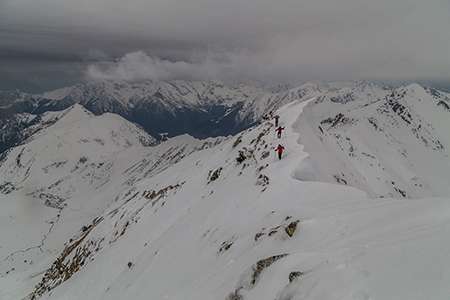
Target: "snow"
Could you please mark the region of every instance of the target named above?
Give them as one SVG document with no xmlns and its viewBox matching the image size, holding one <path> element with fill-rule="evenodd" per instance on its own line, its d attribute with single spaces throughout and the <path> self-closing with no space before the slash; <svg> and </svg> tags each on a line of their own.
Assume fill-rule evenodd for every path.
<svg viewBox="0 0 450 300">
<path fill-rule="evenodd" d="M 0 253 L 2 257 L 1 272 L 3 278 L 6 274 L 14 283 L 17 275 L 27 283 L 23 285 L 30 289 L 37 283 L 29 284 L 28 280 L 38 280 L 42 273 L 59 253 L 68 239 L 77 233 L 80 228 L 101 213 L 114 198 L 108 200 L 108 190 L 101 189 L 109 180 L 112 173 L 120 173 L 122 166 L 115 166 L 126 159 L 120 158 L 121 151 L 132 146 L 136 149 L 142 148 L 141 139 L 150 137 L 134 125 L 117 116 L 107 115 L 94 117 L 80 106 L 76 105 L 63 112 L 46 114 L 43 118 L 57 120 L 53 125 L 42 130 L 28 143 L 13 149 L 1 164 L 2 176 L 0 185 L 6 186 L 6 193 L 0 196 L 1 209 L 0 218 L 1 226 L 0 235 L 3 242 L 0 246 Z M 72 198 L 75 191 L 89 187 L 92 191 L 84 191 L 83 196 Z M 93 192 L 103 192 L 101 200 L 95 195 L 89 194 Z M 8 193 L 8 188 L 13 188 L 13 193 Z M 28 275 L 24 278 L 20 277 L 24 272 Z M 49 200 L 50 204 L 43 206 Z"/>
<path fill-rule="evenodd" d="M 64 88 L 59 89 L 49 92 L 47 92 L 42 95 L 44 99 L 50 99 L 59 100 L 64 98 L 72 91 L 74 87 L 66 87 Z"/>
<path fill-rule="evenodd" d="M 305 102 L 295 101 L 278 109 L 281 125 L 286 127 L 284 137 L 276 139 L 272 118 L 236 136 L 201 141 L 185 135 L 170 139 L 152 148 L 118 145 L 113 141 L 106 146 L 123 149 L 112 156 L 115 166 L 105 183 L 77 187 L 50 233 L 49 244 L 34 252 L 26 251 L 21 256 L 3 260 L 1 266 L 0 299 L 22 299 L 30 293 L 62 251 L 73 245 L 88 250 L 82 267 L 59 286 L 54 285 L 57 278 L 44 282 L 53 289 L 41 299 L 170 299 L 174 300 L 223 299 L 293 300 L 306 299 L 447 299 L 450 291 L 450 240 L 445 238 L 450 225 L 450 202 L 443 183 L 448 176 L 441 172 L 433 173 L 435 160 L 430 158 L 420 167 L 410 168 L 405 161 L 416 165 L 431 153 L 446 166 L 447 147 L 438 151 L 419 145 L 420 140 L 410 135 L 410 128 L 404 124 L 376 136 L 372 124 L 360 121 L 330 130 L 320 122 L 339 111 L 336 104 L 314 98 Z M 15 229 L 0 231 L 20 249 L 36 244 L 41 241 L 36 236 L 48 231 L 50 224 L 42 225 L 42 220 L 51 221 L 55 214 L 32 198 L 16 191 L 8 195 L 0 195 L 2 224 L 13 224 Z M 439 197 L 408 184 L 410 198 L 386 196 L 392 187 L 368 176 L 405 183 L 410 176 L 437 182 L 431 189 L 438 188 Z M 430 123 L 430 140 L 445 130 L 444 113 L 436 119 L 429 119 L 435 110 L 415 99 L 410 109 Z M 394 168 L 383 170 L 370 165 L 374 159 L 360 153 L 370 153 L 381 163 L 398 152 L 397 144 L 387 147 L 387 138 L 395 138 L 400 146 L 408 149 L 408 159 L 397 161 Z M 355 119 L 361 120 L 376 113 L 379 103 L 362 107 L 350 101 L 345 107 Z M 71 121 L 71 126 L 58 128 L 61 139 L 84 134 L 87 129 Z M 254 277 L 258 261 L 279 257 L 273 262 Z M 346 137 L 358 149 L 353 157 L 343 150 Z M 281 142 L 287 150 L 281 160 L 275 159 L 275 146 Z M 103 156 L 91 149 L 88 161 L 97 164 Z M 299 220 L 292 238 L 286 234 L 285 227 Z M 62 260 L 67 267 L 76 260 L 74 251 Z M 73 226 L 93 225 L 84 232 L 74 233 Z M 0 252 L 4 258 L 14 249 L 1 245 Z M 304 273 L 289 283 L 290 272 Z M 247 157 L 241 164 L 237 160 L 240 150 Z M 96 136 L 106 137 L 108 133 L 97 129 Z M 20 262 L 33 256 L 33 264 Z M 25 214 L 24 209 L 31 211 L 34 219 Z M 216 171 L 219 175 L 214 180 L 210 175 Z M 447 146 L 447 140 L 439 136 L 440 141 Z M 341 182 L 332 176 L 342 174 Z M 26 230 L 35 223 L 35 231 Z M 358 177 L 351 182 L 349 174 Z M 418 150 L 408 148 L 412 143 Z M 395 162 L 390 159 L 384 166 Z"/>
</svg>

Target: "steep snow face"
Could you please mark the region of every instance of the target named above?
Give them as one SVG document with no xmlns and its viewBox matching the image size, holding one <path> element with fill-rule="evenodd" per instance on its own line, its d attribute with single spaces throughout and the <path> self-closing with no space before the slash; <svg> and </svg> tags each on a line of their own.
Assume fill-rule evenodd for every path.
<svg viewBox="0 0 450 300">
<path fill-rule="evenodd" d="M 327 115 L 325 108 L 348 107 L 339 102 L 327 103 L 314 99 L 303 103 L 295 101 L 278 110 L 285 131 L 281 138 L 276 138 L 272 115 L 266 116 L 262 123 L 233 137 L 200 141 L 185 135 L 171 139 L 153 148 L 126 148 L 116 159 L 122 170 L 110 178 L 101 192 L 90 187 L 76 193 L 77 200 L 95 199 L 97 209 L 102 207 L 104 211 L 95 215 L 76 235 L 68 237 L 61 220 L 55 220 L 51 236 L 66 241 L 59 254 L 53 251 L 37 263 L 20 263 L 29 253 L 25 251 L 7 257 L 8 275 L 3 268 L 0 284 L 0 297 L 4 299 L 137 299 L 221 299 L 228 300 L 245 299 L 280 300 L 315 299 L 445 299 L 450 291 L 450 241 L 442 238 L 450 225 L 450 202 L 448 198 L 422 198 L 414 200 L 368 197 L 368 188 L 375 189 L 370 179 L 363 188 L 334 179 L 329 183 L 321 181 L 329 172 L 324 163 L 320 164 L 318 154 L 325 161 L 332 154 L 343 163 L 329 163 L 341 173 L 350 174 L 359 166 L 336 143 L 342 141 L 332 131 L 345 129 L 352 142 L 373 131 L 361 128 L 365 118 L 376 117 L 387 122 L 382 133 L 401 131 L 406 134 L 411 124 L 400 126 L 401 116 L 392 108 L 387 114 L 383 108 L 392 98 L 384 98 L 361 106 L 352 101 L 343 101 L 354 107 L 348 111 L 341 109 L 344 115 L 352 114 L 353 122 L 320 123 L 334 114 Z M 281 160 L 276 159 L 274 149 L 280 143 L 286 148 Z M 78 214 L 63 208 L 61 218 L 66 222 Z M 381 147 L 377 150 L 387 152 L 379 157 L 385 159 L 397 151 L 393 145 L 393 151 Z M 399 183 L 406 173 L 390 174 Z M 78 204 L 77 213 L 86 212 L 86 207 Z M 386 126 L 394 120 L 399 122 L 395 128 Z M 366 128 L 375 127 L 367 121 Z M 41 243 L 45 246 L 50 242 L 45 240 Z"/>
<path fill-rule="evenodd" d="M 317 170 L 314 179 L 351 185 L 365 191 L 372 197 L 418 198 L 429 197 L 448 196 L 450 191 L 446 183 L 450 168 L 450 139 L 446 130 L 450 125 L 450 112 L 445 105 L 449 103 L 444 98 L 438 100 L 418 85 L 411 85 L 393 91 L 384 97 L 378 98 L 383 94 L 372 93 L 373 89 L 366 96 L 353 93 L 339 97 L 327 95 L 309 103 L 304 112 L 304 117 L 296 125 L 301 143 L 307 145 L 307 151 L 311 153 L 310 159 L 313 169 Z"/>
</svg>

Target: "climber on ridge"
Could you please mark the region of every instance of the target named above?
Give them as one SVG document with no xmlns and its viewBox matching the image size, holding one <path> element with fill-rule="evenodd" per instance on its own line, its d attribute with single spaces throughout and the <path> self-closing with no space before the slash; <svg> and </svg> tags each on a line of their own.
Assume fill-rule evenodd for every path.
<svg viewBox="0 0 450 300">
<path fill-rule="evenodd" d="M 281 138 L 282 134 L 282 130 L 286 129 L 285 128 L 280 126 L 275 130 L 279 133 L 277 133 L 278 138 Z"/>
<path fill-rule="evenodd" d="M 277 148 L 274 150 L 278 152 L 278 156 L 279 160 L 281 160 L 282 154 L 285 149 L 280 143 Z"/>
</svg>

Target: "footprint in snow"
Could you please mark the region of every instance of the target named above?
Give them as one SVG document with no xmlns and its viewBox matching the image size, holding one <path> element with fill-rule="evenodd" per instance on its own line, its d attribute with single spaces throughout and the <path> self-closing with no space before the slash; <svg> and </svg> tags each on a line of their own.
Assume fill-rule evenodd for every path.
<svg viewBox="0 0 450 300">
<path fill-rule="evenodd" d="M 341 270 L 342 270 L 348 267 L 348 264 L 347 263 L 343 263 L 339 265 L 336 267 L 336 269 Z"/>
<path fill-rule="evenodd" d="M 368 294 L 367 296 L 364 292 L 360 291 L 355 291 L 354 293 L 353 291 L 352 298 L 350 299 L 355 300 L 365 300 L 369 299 Z"/>
<path fill-rule="evenodd" d="M 366 271 L 354 271 L 352 274 L 353 277 L 357 279 L 362 279 L 367 277 L 371 274 Z"/>
<path fill-rule="evenodd" d="M 353 249 L 349 247 L 342 249 L 341 252 L 343 254 L 348 253 Z"/>
<path fill-rule="evenodd" d="M 357 259 L 365 255 L 365 253 L 363 252 L 359 252 L 355 253 L 349 258 L 353 259 Z"/>
<path fill-rule="evenodd" d="M 344 247 L 345 245 L 346 247 L 350 246 L 355 242 L 353 241 L 347 241 L 344 243 Z"/>
</svg>

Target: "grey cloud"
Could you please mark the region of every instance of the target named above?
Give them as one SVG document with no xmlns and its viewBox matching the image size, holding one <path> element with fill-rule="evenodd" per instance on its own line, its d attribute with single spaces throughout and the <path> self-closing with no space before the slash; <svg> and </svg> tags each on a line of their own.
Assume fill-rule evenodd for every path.
<svg viewBox="0 0 450 300">
<path fill-rule="evenodd" d="M 24 77 L 31 75 L 49 83 L 56 76 L 51 76 L 59 63 L 68 81 L 78 81 L 87 78 L 120 79 L 134 81 L 150 79 L 167 80 L 179 78 L 196 80 L 234 76 L 253 79 L 296 80 L 384 79 L 389 80 L 437 80 L 450 82 L 450 30 L 450 3 L 446 0 L 408 0 L 381 0 L 377 1 L 357 0 L 250 0 L 242 1 L 188 0 L 184 1 L 172 0 L 159 1 L 135 0 L 126 1 L 110 0 L 71 1 L 67 0 L 3 0 L 0 4 L 0 66 L 18 78 L 19 70 Z M 42 67 L 41 75 L 36 67 Z M 48 61 L 48 66 L 40 62 Z"/>
</svg>

